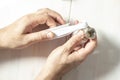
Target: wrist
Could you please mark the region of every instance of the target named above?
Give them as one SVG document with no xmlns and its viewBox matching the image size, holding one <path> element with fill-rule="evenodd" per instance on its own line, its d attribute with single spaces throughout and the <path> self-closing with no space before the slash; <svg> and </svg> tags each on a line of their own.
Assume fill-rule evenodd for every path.
<svg viewBox="0 0 120 80">
<path fill-rule="evenodd" d="M 52 72 L 48 69 L 43 69 L 40 73 L 36 79 L 37 80 L 61 80 L 62 78 L 63 77 L 59 74 L 55 74 L 57 73 Z"/>
</svg>

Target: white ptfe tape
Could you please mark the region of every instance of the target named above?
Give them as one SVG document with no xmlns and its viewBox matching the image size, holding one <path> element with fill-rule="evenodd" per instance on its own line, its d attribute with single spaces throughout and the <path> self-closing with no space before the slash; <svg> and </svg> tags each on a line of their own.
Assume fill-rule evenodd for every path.
<svg viewBox="0 0 120 80">
<path fill-rule="evenodd" d="M 47 30 L 50 30 L 51 31 L 56 35 L 55 38 L 58 38 L 66 36 L 78 30 L 88 27 L 88 24 L 86 22 L 80 23 L 79 23 L 75 25 L 70 25 L 70 23 L 53 28 Z"/>
</svg>

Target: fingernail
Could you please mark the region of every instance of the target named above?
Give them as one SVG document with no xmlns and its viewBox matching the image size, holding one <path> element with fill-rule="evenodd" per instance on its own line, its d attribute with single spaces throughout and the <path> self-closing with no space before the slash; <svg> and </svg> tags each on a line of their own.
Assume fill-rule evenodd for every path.
<svg viewBox="0 0 120 80">
<path fill-rule="evenodd" d="M 50 31 L 47 35 L 48 38 L 50 39 L 54 37 L 54 34 L 51 32 Z"/>
</svg>

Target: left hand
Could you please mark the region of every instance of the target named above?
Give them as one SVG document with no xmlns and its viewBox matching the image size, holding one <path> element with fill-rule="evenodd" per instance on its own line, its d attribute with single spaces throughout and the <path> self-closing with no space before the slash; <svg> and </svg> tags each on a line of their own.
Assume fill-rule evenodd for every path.
<svg viewBox="0 0 120 80">
<path fill-rule="evenodd" d="M 51 31 L 45 30 L 40 31 L 36 32 L 33 32 L 33 29 L 38 25 L 40 25 L 40 27 L 44 27 L 40 24 L 45 24 L 50 27 L 56 27 L 57 22 L 59 24 L 64 24 L 65 22 L 59 13 L 56 12 L 47 8 L 43 9 L 42 9 L 34 13 L 29 14 L 22 17 L 13 23 L 2 29 L 0 29 L 0 48 L 8 48 L 12 49 L 21 48 L 31 45 L 31 44 L 46 40 L 51 39 L 55 36 L 54 35 Z"/>
</svg>

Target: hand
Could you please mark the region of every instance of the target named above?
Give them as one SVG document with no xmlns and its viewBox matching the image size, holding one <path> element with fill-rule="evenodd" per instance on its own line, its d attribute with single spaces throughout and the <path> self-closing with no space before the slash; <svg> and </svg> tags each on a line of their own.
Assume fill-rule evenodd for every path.
<svg viewBox="0 0 120 80">
<path fill-rule="evenodd" d="M 38 32 L 34 32 L 33 34 L 33 29 L 38 25 L 45 24 L 51 28 L 52 27 L 54 27 L 58 24 L 56 23 L 60 24 L 64 24 L 65 22 L 61 16 L 61 15 L 54 11 L 49 9 L 42 9 L 38 11 L 37 12 L 26 15 L 22 17 L 13 23 L 4 28 L 0 30 L 0 48 L 12 48 L 10 49 L 18 48 L 22 48 L 30 45 L 31 44 L 45 40 L 52 39 L 54 36 L 55 35 L 51 32 L 47 30 L 40 31 Z M 41 25 L 40 27 L 42 27 Z"/>
<path fill-rule="evenodd" d="M 83 47 L 80 43 L 80 41 L 81 43 L 84 38 L 84 34 L 83 31 L 79 31 L 76 35 L 72 36 L 66 43 L 52 51 L 52 52 L 48 57 L 47 61 L 39 76 L 38 76 L 36 80 L 60 80 L 61 77 L 66 73 L 72 69 L 77 66 L 91 53 L 92 53 L 95 48 L 97 43 L 97 39 L 91 40 L 93 39 L 89 39 L 88 42 L 85 43 Z"/>
</svg>

